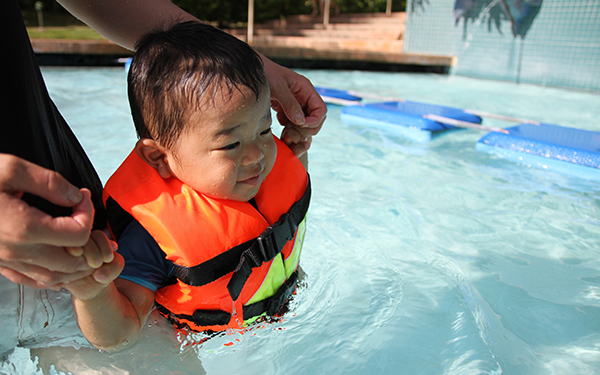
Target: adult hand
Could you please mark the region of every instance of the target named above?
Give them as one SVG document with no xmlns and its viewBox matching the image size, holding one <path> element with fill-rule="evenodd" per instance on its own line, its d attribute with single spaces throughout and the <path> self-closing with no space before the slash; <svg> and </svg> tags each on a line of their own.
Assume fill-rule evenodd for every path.
<svg viewBox="0 0 600 375">
<path fill-rule="evenodd" d="M 296 73 L 289 69 L 275 63 L 260 54 L 263 61 L 265 72 L 270 85 L 271 93 L 272 107 L 277 113 L 277 118 L 281 125 L 286 126 L 294 125 L 306 129 L 304 138 L 317 134 L 321 128 L 326 118 L 327 109 L 326 105 L 311 83 L 307 78 Z M 301 153 L 305 152 L 310 146 L 310 142 L 304 142 L 300 144 L 305 148 Z"/>
<path fill-rule="evenodd" d="M 87 264 L 82 248 L 88 241 L 93 220 L 94 211 L 89 192 L 84 189 L 80 190 L 66 181 L 60 174 L 46 169 L 12 155 L 0 154 L 0 274 L 14 282 L 37 288 L 47 288 L 59 283 L 68 282 L 89 275 L 94 269 Z M 67 207 L 73 207 L 73 214 L 69 217 L 52 217 L 29 205 L 20 199 L 24 192 L 39 196 L 55 204 Z M 106 242 L 100 250 L 101 254 L 113 253 Z"/>
</svg>

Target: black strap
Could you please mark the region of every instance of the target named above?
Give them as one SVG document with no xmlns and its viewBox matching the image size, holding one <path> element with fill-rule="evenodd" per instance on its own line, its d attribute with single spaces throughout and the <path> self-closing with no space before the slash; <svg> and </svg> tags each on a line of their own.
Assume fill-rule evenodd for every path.
<svg viewBox="0 0 600 375">
<path fill-rule="evenodd" d="M 282 309 L 293 294 L 295 292 L 298 278 L 297 272 L 294 272 L 290 277 L 279 289 L 276 294 L 271 297 L 243 307 L 243 320 L 247 320 L 251 318 L 259 316 L 265 313 L 269 316 L 275 316 L 280 314 Z M 225 311 L 219 310 L 196 310 L 193 315 L 179 314 L 175 314 L 171 312 L 165 307 L 157 303 L 156 306 L 159 311 L 169 317 L 175 324 L 183 324 L 182 319 L 190 321 L 201 327 L 220 325 L 226 325 L 230 322 L 231 314 Z"/>
<path fill-rule="evenodd" d="M 265 313 L 269 316 L 277 316 L 295 291 L 298 279 L 298 273 L 294 272 L 290 277 L 278 290 L 274 296 L 243 307 L 243 314 L 244 320 L 250 319 L 250 318 L 261 315 Z"/>
<path fill-rule="evenodd" d="M 201 264 L 191 267 L 186 267 L 173 263 L 176 277 L 184 283 L 193 286 L 202 286 L 214 281 L 230 273 L 234 272 L 228 285 L 228 289 L 233 300 L 237 300 L 246 281 L 254 268 L 258 267 L 276 257 L 283 249 L 286 243 L 292 239 L 299 225 L 307 214 L 311 193 L 310 177 L 306 190 L 302 198 L 293 204 L 289 211 L 281 216 L 277 222 L 269 227 L 258 237 L 236 246 Z"/>
<path fill-rule="evenodd" d="M 108 224 L 114 236 L 117 241 L 119 240 L 122 234 L 129 224 L 134 220 L 133 216 L 124 209 L 109 195 L 105 203 Z"/>
</svg>

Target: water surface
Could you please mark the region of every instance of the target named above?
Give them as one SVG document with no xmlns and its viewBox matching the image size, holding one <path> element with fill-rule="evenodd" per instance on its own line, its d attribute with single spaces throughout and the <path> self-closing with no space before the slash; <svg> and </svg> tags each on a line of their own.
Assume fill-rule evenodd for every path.
<svg viewBox="0 0 600 375">
<path fill-rule="evenodd" d="M 600 197 L 598 183 L 517 164 L 475 150 L 475 143 L 484 134 L 474 131 L 455 131 L 426 144 L 419 144 L 363 126 L 342 124 L 339 120 L 340 107 L 333 106 L 322 132 L 315 138 L 309 156 L 313 190 L 307 234 L 301 264 L 306 276 L 283 322 L 258 326 L 244 333 L 230 333 L 196 345 L 193 337 L 175 336 L 161 318 L 153 318 L 138 345 L 114 356 L 90 350 L 49 349 L 42 365 L 56 364 L 52 371 L 69 368 L 66 362 L 77 363 L 78 368 L 113 373 L 304 374 L 595 374 L 600 372 Z M 317 85 L 490 112 L 600 132 L 600 95 L 535 86 L 435 75 L 333 71 L 301 71 Z M 52 96 L 87 151 L 104 182 L 132 148 L 136 139 L 125 96 L 125 73 L 120 69 L 43 69 Z M 511 126 L 503 121 L 485 120 L 489 126 Z M 32 366 L 27 352 L 18 366 Z"/>
</svg>

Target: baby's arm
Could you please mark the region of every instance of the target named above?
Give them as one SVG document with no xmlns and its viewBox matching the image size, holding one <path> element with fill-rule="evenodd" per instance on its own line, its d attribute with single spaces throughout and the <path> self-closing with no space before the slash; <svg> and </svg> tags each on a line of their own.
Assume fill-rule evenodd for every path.
<svg viewBox="0 0 600 375">
<path fill-rule="evenodd" d="M 80 329 L 89 342 L 94 346 L 105 351 L 117 351 L 125 348 L 135 343 L 153 305 L 154 299 L 154 291 L 124 279 L 115 279 L 123 267 L 123 259 L 120 254 L 115 254 L 114 260 L 110 263 L 106 263 L 96 271 L 94 275 L 64 285 L 64 287 L 72 293 L 73 304 Z M 118 272 L 114 272 L 116 267 Z"/>
</svg>

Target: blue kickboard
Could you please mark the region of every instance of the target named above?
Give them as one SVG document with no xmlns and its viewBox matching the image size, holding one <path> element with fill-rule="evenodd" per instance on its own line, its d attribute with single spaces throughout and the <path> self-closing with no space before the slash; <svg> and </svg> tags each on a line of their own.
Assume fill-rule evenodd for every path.
<svg viewBox="0 0 600 375">
<path fill-rule="evenodd" d="M 351 101 L 361 101 L 362 99 L 361 97 L 355 96 L 345 91 L 336 89 L 320 87 L 316 86 L 315 87 L 316 92 L 323 97 L 329 97 L 333 98 L 346 100 Z"/>
<path fill-rule="evenodd" d="M 410 138 L 415 141 L 424 142 L 430 141 L 435 135 L 447 130 L 457 129 L 453 126 L 444 124 L 423 117 L 424 115 L 431 114 L 445 117 L 457 120 L 480 124 L 482 120 L 479 116 L 468 113 L 461 109 L 411 101 L 399 102 L 390 102 L 374 103 L 344 107 L 341 111 L 341 121 L 348 123 L 375 126 L 393 133 Z"/>
<path fill-rule="evenodd" d="M 522 124 L 508 128 L 509 134 L 494 132 L 488 133 L 477 142 L 475 149 L 498 155 L 520 163 L 526 162 L 534 166 L 566 173 L 573 172 L 587 178 L 600 178 L 600 133 L 592 131 L 570 128 L 548 124 L 535 125 L 531 124 Z"/>
</svg>

